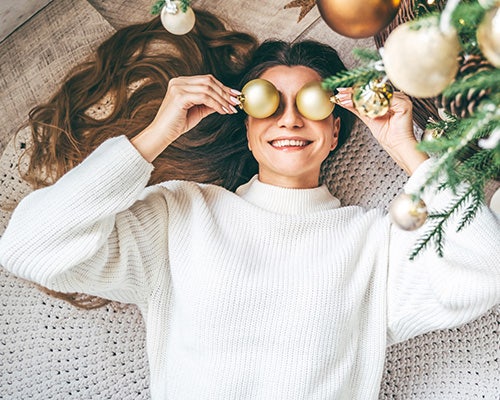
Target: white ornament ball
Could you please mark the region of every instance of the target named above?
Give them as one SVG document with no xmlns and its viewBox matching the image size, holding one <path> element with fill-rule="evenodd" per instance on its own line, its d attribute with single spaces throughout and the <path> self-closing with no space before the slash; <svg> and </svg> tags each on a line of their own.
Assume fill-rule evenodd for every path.
<svg viewBox="0 0 500 400">
<path fill-rule="evenodd" d="M 441 93 L 448 84 L 454 79 L 459 67 L 458 56 L 460 51 L 460 47 L 457 35 L 452 27 L 448 33 L 441 32 L 439 28 L 439 21 L 437 17 L 429 17 L 422 21 L 410 21 L 400 25 L 392 31 L 385 43 L 382 55 L 386 73 L 393 85 L 410 96 L 421 98 L 434 97 Z M 421 24 L 417 27 L 415 23 Z"/>
<path fill-rule="evenodd" d="M 173 34 L 178 35 L 183 35 L 191 31 L 195 24 L 195 15 L 193 9 L 190 7 L 187 8 L 186 12 L 183 12 L 180 7 L 180 1 L 173 1 L 174 7 L 172 7 L 167 4 L 162 8 L 160 16 L 162 24 L 166 30 Z"/>
<path fill-rule="evenodd" d="M 401 193 L 393 200 L 389 208 L 389 213 L 393 222 L 403 230 L 411 231 L 420 228 L 425 223 L 428 214 L 426 204 L 420 199 L 416 200 L 410 195 L 405 193 Z"/>
<path fill-rule="evenodd" d="M 479 47 L 486 59 L 497 68 L 500 68 L 500 7 L 496 7 L 486 12 L 486 13 L 483 19 L 479 25 L 476 34 Z"/>
</svg>

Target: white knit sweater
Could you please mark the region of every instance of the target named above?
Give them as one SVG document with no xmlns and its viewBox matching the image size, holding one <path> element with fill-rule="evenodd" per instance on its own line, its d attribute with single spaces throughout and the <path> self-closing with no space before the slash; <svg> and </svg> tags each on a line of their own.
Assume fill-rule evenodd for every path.
<svg viewBox="0 0 500 400">
<path fill-rule="evenodd" d="M 379 210 L 366 211 L 359 207 L 341 207 L 325 186 L 313 189 L 286 189 L 263 184 L 256 177 L 233 193 L 216 186 L 174 181 L 145 189 L 152 169 L 124 136 L 108 140 L 83 162 L 50 187 L 33 192 L 19 204 L 0 243 L 0 263 L 17 275 L 59 291 L 82 292 L 139 305 L 146 322 L 152 398 L 173 400 L 324 399 L 370 400 L 378 397 L 386 345 L 431 330 L 459 325 L 475 318 L 500 301 L 500 230 L 498 220 L 484 207 L 471 225 L 458 235 L 449 226 L 444 258 L 438 258 L 432 248 L 409 263 L 408 250 L 422 232 L 403 232 L 392 226 L 386 216 Z M 448 205 L 449 194 L 426 194 L 425 199 L 430 208 Z M 410 191 L 424 179 L 429 162 L 425 162 L 410 179 L 405 190 Z"/>
</svg>

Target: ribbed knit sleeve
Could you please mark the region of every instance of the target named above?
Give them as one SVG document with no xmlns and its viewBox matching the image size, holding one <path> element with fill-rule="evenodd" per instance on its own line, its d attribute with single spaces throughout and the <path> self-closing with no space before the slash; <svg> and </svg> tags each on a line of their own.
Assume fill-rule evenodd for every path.
<svg viewBox="0 0 500 400">
<path fill-rule="evenodd" d="M 446 226 L 444 252 L 444 257 L 439 257 L 432 246 L 420 253 L 414 261 L 409 261 L 409 254 L 417 239 L 431 228 L 427 223 L 417 231 L 405 232 L 395 226 L 391 227 L 388 285 L 388 318 L 390 342 L 401 341 L 429 331 L 461 325 L 478 317 L 496 304 L 500 303 L 500 226 L 498 218 L 484 205 L 479 211 L 475 219 L 463 230 L 456 232 L 459 216 L 452 218 Z M 442 211 L 449 205 L 454 196 L 449 190 L 439 191 L 430 187 L 422 197 L 431 211 Z M 423 182 L 434 160 L 427 160 L 412 176 L 405 187 L 405 192 L 414 193 Z"/>
<path fill-rule="evenodd" d="M 161 222 L 167 215 L 165 201 L 160 188 L 145 189 L 153 167 L 142 157 L 124 136 L 107 140 L 78 166 L 66 174 L 53 185 L 33 192 L 18 205 L 0 242 L 0 263 L 14 274 L 54 290 L 65 292 L 83 292 L 121 301 L 139 303 L 147 297 L 159 266 L 165 263 L 165 221 Z"/>
</svg>

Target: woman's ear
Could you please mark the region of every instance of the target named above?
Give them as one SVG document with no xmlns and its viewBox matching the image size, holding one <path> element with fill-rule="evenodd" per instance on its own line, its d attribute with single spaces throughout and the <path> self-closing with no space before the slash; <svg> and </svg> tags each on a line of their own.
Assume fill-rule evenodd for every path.
<svg viewBox="0 0 500 400">
<path fill-rule="evenodd" d="M 332 140 L 331 151 L 335 149 L 337 146 L 339 137 L 340 127 L 341 121 L 339 117 L 334 117 L 333 121 L 333 125 Z"/>
</svg>

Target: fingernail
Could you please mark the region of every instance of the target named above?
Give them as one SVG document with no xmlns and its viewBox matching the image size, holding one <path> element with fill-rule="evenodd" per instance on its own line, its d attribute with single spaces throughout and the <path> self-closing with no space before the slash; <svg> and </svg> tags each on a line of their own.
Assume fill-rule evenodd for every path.
<svg viewBox="0 0 500 400">
<path fill-rule="evenodd" d="M 234 105 L 235 104 L 237 105 L 241 104 L 240 100 L 239 100 L 236 98 L 232 96 L 230 96 L 231 103 L 232 101 Z"/>
<path fill-rule="evenodd" d="M 233 113 L 237 113 L 238 112 L 236 108 L 231 105 L 229 105 L 229 106 Z"/>
<path fill-rule="evenodd" d="M 243 94 L 239 91 L 235 89 L 230 89 L 231 92 L 236 95 L 240 95 Z"/>
<path fill-rule="evenodd" d="M 343 100 L 339 102 L 340 105 L 345 106 L 352 106 L 353 104 L 351 100 L 349 99 L 345 99 L 347 100 Z"/>
<path fill-rule="evenodd" d="M 229 114 L 230 112 L 226 107 L 222 106 L 222 108 L 225 112 L 225 113 Z"/>
</svg>

